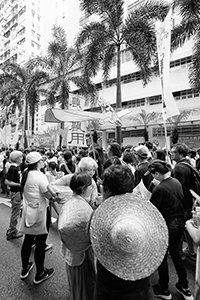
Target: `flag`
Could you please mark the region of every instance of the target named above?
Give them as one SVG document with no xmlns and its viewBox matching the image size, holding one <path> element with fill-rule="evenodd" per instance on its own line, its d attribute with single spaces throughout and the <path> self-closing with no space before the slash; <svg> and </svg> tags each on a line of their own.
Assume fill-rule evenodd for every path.
<svg viewBox="0 0 200 300">
<path fill-rule="evenodd" d="M 164 21 L 162 22 L 158 22 L 157 25 L 157 47 L 158 53 L 159 69 L 161 81 L 162 95 L 163 118 L 166 120 L 166 119 L 176 115 L 180 114 L 179 110 L 170 88 L 170 82 L 169 78 L 170 74 L 170 54 L 171 32 L 171 20 L 172 10 L 171 7 Z"/>
<path fill-rule="evenodd" d="M 98 105 L 100 105 L 102 112 L 102 113 L 106 113 L 110 112 L 110 113 L 105 119 L 101 120 L 101 123 L 105 123 L 108 122 L 112 124 L 121 125 L 121 121 L 118 115 L 109 102 L 107 101 L 102 97 L 101 96 L 98 100 Z"/>
<path fill-rule="evenodd" d="M 17 123 L 16 126 L 13 138 L 11 141 L 11 145 L 13 146 L 18 142 L 19 134 L 18 129 L 19 123 Z"/>
</svg>

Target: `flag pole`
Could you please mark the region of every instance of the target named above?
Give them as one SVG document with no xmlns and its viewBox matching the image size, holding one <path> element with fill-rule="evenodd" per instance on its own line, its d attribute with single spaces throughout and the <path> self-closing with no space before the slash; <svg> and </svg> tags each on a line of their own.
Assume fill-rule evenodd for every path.
<svg viewBox="0 0 200 300">
<path fill-rule="evenodd" d="M 171 35 L 171 21 L 172 9 L 171 5 L 167 15 L 163 22 L 157 22 L 156 35 L 157 46 L 158 54 L 159 70 L 161 82 L 162 105 L 162 111 L 164 128 L 166 148 L 167 156 L 169 151 L 169 147 L 167 137 L 167 132 L 166 119 L 179 114 L 179 110 L 177 106 L 176 102 L 170 89 L 170 57 Z"/>
</svg>

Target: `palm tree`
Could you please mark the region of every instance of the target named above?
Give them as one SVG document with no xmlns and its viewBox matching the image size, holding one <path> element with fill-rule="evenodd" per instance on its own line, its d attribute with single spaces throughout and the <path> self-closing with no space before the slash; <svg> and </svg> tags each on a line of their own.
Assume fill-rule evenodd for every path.
<svg viewBox="0 0 200 300">
<path fill-rule="evenodd" d="M 180 23 L 173 28 L 172 33 L 172 49 L 174 50 L 182 46 L 187 41 L 193 38 L 194 42 L 193 48 L 192 63 L 189 70 L 189 76 L 191 87 L 199 91 L 200 91 L 200 0 L 174 0 L 173 3 L 174 8 L 181 17 Z"/>
<path fill-rule="evenodd" d="M 93 101 L 96 95 L 95 86 L 85 74 L 84 77 L 81 73 L 81 62 L 82 56 L 76 49 L 72 47 L 68 47 L 66 35 L 65 31 L 62 27 L 58 26 L 53 26 L 52 31 L 53 38 L 49 45 L 47 51 L 47 55 L 43 57 L 37 57 L 32 60 L 32 66 L 37 66 L 45 70 L 49 74 L 50 78 L 48 82 L 44 85 L 40 86 L 39 91 L 45 95 L 47 103 L 53 108 L 57 102 L 61 109 L 68 109 L 70 93 L 71 89 L 69 84 L 74 83 L 79 89 L 79 93 L 85 97 L 86 101 Z M 62 123 L 60 128 L 64 128 L 64 123 Z M 62 137 L 60 137 L 60 145 L 62 142 Z"/>
<path fill-rule="evenodd" d="M 179 138 L 179 134 L 178 127 L 181 122 L 184 121 L 188 120 L 189 117 L 195 112 L 196 112 L 196 109 L 185 109 L 180 111 L 180 114 L 167 119 L 167 123 L 169 123 L 173 125 L 172 134 L 172 143 L 175 144 L 177 143 Z"/>
<path fill-rule="evenodd" d="M 153 121 L 157 121 L 160 116 L 160 113 L 156 112 L 147 112 L 143 109 L 141 109 L 141 113 L 135 114 L 137 115 L 133 115 L 127 114 L 129 115 L 125 116 L 124 120 L 136 122 L 138 125 L 142 125 L 144 128 L 144 132 L 143 134 L 145 142 L 149 140 L 148 127 Z"/>
<path fill-rule="evenodd" d="M 108 79 L 110 70 L 112 65 L 113 58 L 117 57 L 116 102 L 116 108 L 121 109 L 121 84 L 120 80 L 121 76 L 121 59 L 120 52 L 122 49 L 122 44 L 130 48 L 133 60 L 140 71 L 144 85 L 148 82 L 153 74 L 152 62 L 156 59 L 156 39 L 154 21 L 157 19 L 163 20 L 167 13 L 169 8 L 163 1 L 158 1 L 154 0 L 146 2 L 142 6 L 137 6 L 124 22 L 124 0 L 80 0 L 81 8 L 89 15 L 96 14 L 100 17 L 99 21 L 94 21 L 84 26 L 77 38 L 77 47 L 84 52 L 84 70 L 88 77 L 91 78 L 96 75 L 99 69 L 103 68 L 103 77 L 105 81 Z M 116 126 L 117 142 L 121 144 L 121 126 Z"/>
<path fill-rule="evenodd" d="M 36 91 L 37 85 L 45 80 L 47 80 L 48 76 L 46 73 L 38 70 L 33 70 L 29 63 L 22 67 L 18 64 L 14 63 L 7 63 L 2 66 L 3 73 L 0 76 L 0 80 L 1 86 L 0 90 L 1 94 L 0 101 L 2 107 L 5 108 L 12 103 L 12 112 L 14 112 L 17 107 L 21 113 L 24 106 L 24 123 L 23 121 L 24 129 L 24 146 L 26 149 L 27 145 L 26 132 L 28 129 L 28 110 L 29 108 L 32 120 L 32 132 L 34 128 L 34 116 L 38 103 L 38 97 Z"/>
</svg>

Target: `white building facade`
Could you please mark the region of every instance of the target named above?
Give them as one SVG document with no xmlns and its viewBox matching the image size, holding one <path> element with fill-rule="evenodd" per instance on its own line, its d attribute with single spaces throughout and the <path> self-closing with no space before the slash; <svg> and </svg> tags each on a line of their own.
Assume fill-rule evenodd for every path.
<svg viewBox="0 0 200 300">
<path fill-rule="evenodd" d="M 187 120 L 182 120 L 178 126 L 180 135 L 179 141 L 184 142 L 191 148 L 200 148 L 200 93 L 193 91 L 189 83 L 188 73 L 191 63 L 192 47 L 193 43 L 192 40 L 171 54 L 170 63 L 170 87 L 178 107 L 180 111 L 185 110 L 192 110 L 191 114 Z M 141 78 L 140 72 L 136 67 L 132 60 L 132 56 L 130 50 L 124 47 L 121 53 L 121 79 L 122 101 L 122 109 L 128 108 L 132 111 L 133 115 L 139 113 L 143 109 L 147 112 L 162 112 L 161 82 L 159 76 L 153 78 L 144 88 Z M 117 73 L 116 62 L 114 58 L 112 68 L 110 73 L 110 77 L 105 87 L 102 82 L 102 76 L 101 71 L 94 79 L 99 91 L 99 96 L 102 97 L 114 107 L 116 102 L 116 77 Z M 124 117 L 122 120 L 122 141 L 123 145 L 129 144 L 136 145 L 140 142 L 144 142 L 143 134 L 144 126 L 138 124 L 137 122 L 129 121 Z M 153 122 L 148 126 L 149 136 L 149 140 L 162 146 L 165 146 L 165 142 L 163 121 L 162 118 Z M 115 138 L 115 125 L 107 124 L 101 127 L 102 139 L 108 143 Z M 145 0 L 125 0 L 125 18 L 135 6 L 140 4 Z M 173 128 L 173 124 L 167 124 L 167 129 L 168 139 L 170 140 Z M 89 19 L 82 17 L 79 24 L 84 25 Z M 175 14 L 171 24 L 175 25 L 179 20 Z M 105 142 L 103 147 L 107 148 Z"/>
</svg>

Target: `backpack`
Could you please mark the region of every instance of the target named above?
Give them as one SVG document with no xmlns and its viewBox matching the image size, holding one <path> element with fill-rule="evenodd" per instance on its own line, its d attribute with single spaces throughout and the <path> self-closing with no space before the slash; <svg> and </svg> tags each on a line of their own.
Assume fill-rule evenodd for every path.
<svg viewBox="0 0 200 300">
<path fill-rule="evenodd" d="M 199 173 L 193 166 L 186 162 L 182 162 L 179 164 L 183 164 L 189 167 L 193 174 L 193 178 L 192 183 L 190 189 L 194 191 L 194 192 L 200 196 L 200 175 Z"/>
</svg>

